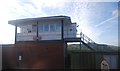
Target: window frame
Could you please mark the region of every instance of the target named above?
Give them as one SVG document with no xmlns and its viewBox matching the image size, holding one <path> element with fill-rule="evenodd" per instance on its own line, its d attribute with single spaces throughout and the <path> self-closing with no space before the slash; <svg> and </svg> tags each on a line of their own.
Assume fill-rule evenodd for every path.
<svg viewBox="0 0 120 71">
<path fill-rule="evenodd" d="M 46 24 L 38 24 L 38 31 L 40 33 L 40 32 L 60 32 L 61 31 L 61 24 L 53 24 L 51 23 L 51 24 L 46 23 Z M 42 28 L 41 31 L 40 31 L 40 25 L 41 25 Z M 46 28 L 47 25 L 47 28 Z M 47 29 L 47 30 L 46 30 Z"/>
</svg>

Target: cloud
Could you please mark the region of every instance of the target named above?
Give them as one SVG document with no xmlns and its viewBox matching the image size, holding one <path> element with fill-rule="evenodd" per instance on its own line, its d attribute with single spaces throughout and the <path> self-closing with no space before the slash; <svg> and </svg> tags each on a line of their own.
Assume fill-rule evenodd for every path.
<svg viewBox="0 0 120 71">
<path fill-rule="evenodd" d="M 105 20 L 100 23 L 94 26 L 97 27 L 95 28 L 100 27 L 105 24 L 110 24 L 106 22 L 115 21 L 113 20 L 118 18 L 118 10 L 117 9 L 113 11 L 112 13 L 112 17 L 107 19 L 108 20 Z"/>
<path fill-rule="evenodd" d="M 116 10 L 118 9 L 114 10 L 111 14 L 112 17 L 107 19 L 108 20 L 105 20 L 100 23 L 96 25 L 95 26 L 96 29 L 98 29 L 100 34 L 99 37 L 103 36 L 105 37 L 100 38 L 102 39 L 98 41 L 100 42 L 109 44 L 118 45 L 118 19 L 119 15 L 118 14 L 118 10 Z M 111 35 L 106 35 L 106 34 L 110 34 Z M 114 34 L 114 35 L 113 36 L 113 34 Z M 107 37 L 106 38 L 106 36 L 107 36 Z M 102 41 L 103 40 L 105 41 Z M 112 41 L 111 42 L 111 40 L 112 40 Z"/>
<path fill-rule="evenodd" d="M 77 22 L 77 23 L 79 26 L 78 31 L 78 35 L 80 31 L 81 33 L 81 31 L 86 35 L 95 41 L 98 41 L 99 38 L 98 38 L 100 34 L 98 29 L 95 29 L 90 22 L 91 22 L 90 18 L 93 18 L 90 16 L 94 16 L 90 14 L 94 11 L 92 10 L 93 11 L 89 10 L 90 7 L 90 5 L 92 9 L 92 6 L 96 5 L 96 3 L 91 3 L 93 4 L 86 2 L 74 2 L 74 6 L 71 7 L 75 7 L 70 11 L 72 12 L 69 12 L 70 16 L 72 20 L 72 21 Z"/>
<path fill-rule="evenodd" d="M 60 6 L 60 7 L 64 4 L 61 4 L 67 1 L 65 0 L 60 1 L 62 0 L 31 0 L 34 5 L 36 5 L 36 7 L 46 6 L 44 7 L 48 6 L 46 7 L 56 7 Z"/>
<path fill-rule="evenodd" d="M 119 0 L 72 0 L 72 2 L 119 2 Z"/>
<path fill-rule="evenodd" d="M 118 9 L 117 9 L 113 11 L 112 14 L 113 18 L 115 16 L 118 16 Z"/>
<path fill-rule="evenodd" d="M 31 3 L 33 2 L 29 0 L 26 1 L 22 0 L 23 1 L 19 0 L 13 0 L 9 2 L 8 3 L 8 4 L 2 6 L 6 6 L 7 8 L 7 13 L 8 13 L 10 18 L 8 19 L 15 19 L 26 18 L 31 17 L 42 16 L 47 15 L 43 12 L 42 11 L 40 6 L 39 10 L 34 4 L 35 3 Z"/>
<path fill-rule="evenodd" d="M 48 16 L 50 15 L 46 13 L 48 12 L 44 12 L 43 9 L 44 8 L 46 8 L 47 11 L 47 7 L 54 8 L 52 9 L 58 8 L 60 11 L 62 7 L 63 8 L 65 4 L 63 4 L 67 1 L 65 0 L 63 1 L 59 0 L 55 1 L 57 0 L 13 0 L 9 2 L 7 0 L 8 3 L 6 5 L 2 5 L 2 6 L 6 6 L 7 8 L 6 12 L 8 13 L 10 18 L 8 19 L 18 19 L 23 18 L 38 17 Z M 2 2 L 5 3 L 5 1 Z"/>
<path fill-rule="evenodd" d="M 95 26 L 96 28 L 99 27 L 103 26 L 105 24 L 110 24 L 106 22 L 109 22 L 115 19 L 116 18 L 118 17 L 115 16 L 113 17 L 108 19 L 100 23 Z"/>
</svg>

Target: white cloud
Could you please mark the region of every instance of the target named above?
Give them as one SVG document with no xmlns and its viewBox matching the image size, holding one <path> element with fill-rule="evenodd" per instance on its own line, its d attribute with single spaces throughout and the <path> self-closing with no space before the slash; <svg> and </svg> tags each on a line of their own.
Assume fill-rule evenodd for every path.
<svg viewBox="0 0 120 71">
<path fill-rule="evenodd" d="M 112 12 L 112 16 L 118 16 L 118 9 L 117 9 Z"/>
<path fill-rule="evenodd" d="M 110 24 L 106 22 L 115 21 L 113 20 L 118 18 L 115 16 L 113 17 L 103 21 L 100 23 L 94 26 L 97 27 L 95 28 L 103 26 L 105 24 Z"/>
<path fill-rule="evenodd" d="M 46 6 L 45 7 L 47 6 L 50 7 L 52 6 L 53 7 L 59 7 L 57 6 L 61 7 L 62 6 L 62 2 L 63 3 L 67 0 L 61 0 L 63 1 L 59 0 L 30 0 L 32 1 L 35 6 L 36 4 L 36 7 Z"/>
<path fill-rule="evenodd" d="M 107 19 L 108 20 L 105 20 L 100 23 L 96 25 L 95 26 L 96 29 L 99 29 L 99 33 L 101 33 L 99 36 L 104 35 L 103 33 L 108 33 L 108 32 L 105 31 L 111 30 L 111 32 L 109 32 L 109 34 L 112 34 L 107 36 L 109 37 L 107 37 L 103 39 L 104 38 L 99 39 L 100 44 L 101 43 L 105 43 L 109 44 L 118 45 L 118 16 L 119 18 L 118 14 L 118 10 L 114 10 L 111 15 L 112 15 L 112 17 Z M 112 29 L 111 27 L 115 27 L 114 28 L 113 30 L 116 32 L 112 32 Z M 113 34 L 115 35 L 113 37 L 112 33 Z M 105 41 L 102 41 L 103 40 Z M 111 42 L 111 40 L 112 40 L 112 41 Z"/>
<path fill-rule="evenodd" d="M 119 2 L 119 0 L 73 0 L 73 2 Z"/>
<path fill-rule="evenodd" d="M 100 23 L 96 25 L 95 26 L 95 27 L 99 27 L 104 25 L 105 24 L 110 24 L 106 22 L 115 21 L 113 20 L 118 18 L 118 10 L 117 9 L 113 11 L 112 13 L 112 17 L 107 19 L 108 20 L 105 20 Z"/>
<path fill-rule="evenodd" d="M 97 42 L 99 38 L 98 38 L 100 34 L 99 30 L 100 32 L 100 30 L 94 28 L 90 22 L 92 20 L 88 20 L 92 17 L 90 16 L 94 16 L 90 14 L 94 11 L 88 10 L 89 8 L 89 6 L 93 6 L 97 4 L 95 3 L 91 5 L 91 3 L 87 2 L 85 2 L 81 3 L 79 2 L 75 5 L 77 6 L 73 12 L 74 13 L 71 13 L 72 16 L 71 17 L 74 21 L 78 23 L 78 25 L 80 25 L 78 29 L 79 31 L 78 32 L 82 31 L 82 32 L 90 38 L 94 40 L 96 42 Z"/>
</svg>

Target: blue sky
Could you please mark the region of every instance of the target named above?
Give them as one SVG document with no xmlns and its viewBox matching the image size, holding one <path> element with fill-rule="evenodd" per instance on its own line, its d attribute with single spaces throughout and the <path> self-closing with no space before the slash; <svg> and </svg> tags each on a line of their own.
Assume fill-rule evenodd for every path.
<svg viewBox="0 0 120 71">
<path fill-rule="evenodd" d="M 78 22 L 76 23 L 80 26 L 76 29 L 78 29 L 78 33 L 81 31 L 87 35 L 89 37 L 95 41 L 95 42 L 103 44 L 118 45 L 118 18 L 120 15 L 118 15 L 118 1 L 120 0 L 97 0 L 98 2 L 94 1 L 96 0 L 92 0 L 90 1 L 92 2 L 88 2 L 91 0 L 69 0 L 70 1 L 66 0 L 12 0 L 8 1 L 6 0 L 2 0 L 0 3 L 0 8 L 1 12 L 0 13 L 1 17 L 0 24 L 0 34 L 1 32 L 0 39 L 0 44 L 9 44 L 14 43 L 14 26 L 8 24 L 8 20 L 10 20 L 26 18 L 42 17 L 51 16 L 63 15 L 70 16 L 73 23 L 74 22 Z"/>
</svg>

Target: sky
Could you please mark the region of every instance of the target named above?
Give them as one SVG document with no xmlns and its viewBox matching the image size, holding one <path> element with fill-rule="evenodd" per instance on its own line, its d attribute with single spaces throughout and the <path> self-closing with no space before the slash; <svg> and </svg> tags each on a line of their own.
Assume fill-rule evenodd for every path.
<svg viewBox="0 0 120 71">
<path fill-rule="evenodd" d="M 118 17 L 120 16 L 118 13 L 118 2 L 119 0 L 82 0 L 61 0 L 0 0 L 0 17 L 1 15 L 0 24 L 0 44 L 14 44 L 15 27 L 9 24 L 8 23 L 9 20 L 21 19 L 26 18 L 45 17 L 50 16 L 57 16 L 61 15 L 70 16 L 72 21 L 72 22 L 76 22 L 79 26 L 77 29 L 79 34 L 81 31 L 97 43 L 102 44 L 114 45 L 118 45 Z"/>
</svg>

